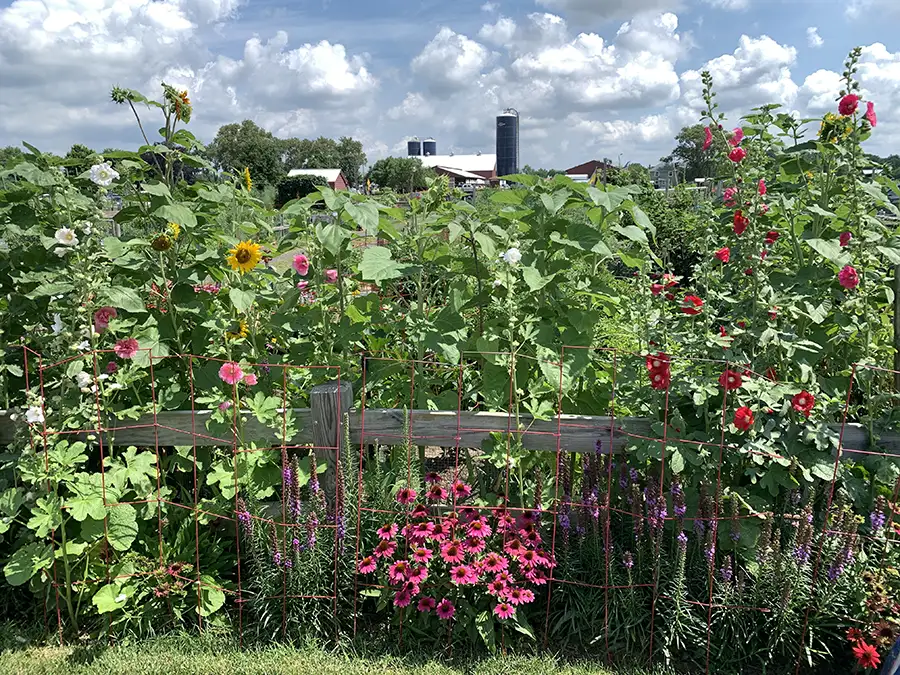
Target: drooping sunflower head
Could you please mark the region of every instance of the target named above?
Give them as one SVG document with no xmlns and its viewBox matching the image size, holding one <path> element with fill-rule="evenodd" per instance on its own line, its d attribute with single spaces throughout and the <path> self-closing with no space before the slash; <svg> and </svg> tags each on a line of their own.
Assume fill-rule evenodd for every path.
<svg viewBox="0 0 900 675">
<path fill-rule="evenodd" d="M 166 251 L 172 247 L 172 240 L 166 233 L 160 233 L 151 241 L 151 245 L 154 250 L 161 252 Z"/>
<path fill-rule="evenodd" d="M 244 185 L 249 193 L 252 189 L 253 183 L 251 177 L 249 167 L 245 167 L 243 171 L 243 177 Z"/>
<path fill-rule="evenodd" d="M 178 223 L 173 222 L 168 222 L 167 227 L 173 239 L 176 240 L 180 237 L 181 227 Z"/>
<path fill-rule="evenodd" d="M 229 254 L 226 259 L 233 270 L 238 271 L 242 274 L 250 271 L 261 261 L 261 257 L 260 245 L 255 243 L 251 240 L 239 242 L 234 248 L 229 250 Z"/>
<path fill-rule="evenodd" d="M 226 339 L 231 340 L 248 337 L 249 333 L 249 326 L 245 320 L 241 319 L 231 326 L 230 330 L 226 331 Z"/>
</svg>

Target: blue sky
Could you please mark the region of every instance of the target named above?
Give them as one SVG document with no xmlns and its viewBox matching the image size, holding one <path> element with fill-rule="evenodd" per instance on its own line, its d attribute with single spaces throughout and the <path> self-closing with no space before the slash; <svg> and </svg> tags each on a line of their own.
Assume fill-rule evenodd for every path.
<svg viewBox="0 0 900 675">
<path fill-rule="evenodd" d="M 821 115 L 832 103 L 845 54 L 855 45 L 865 46 L 861 76 L 865 95 L 876 102 L 880 124 L 869 150 L 885 154 L 900 147 L 900 37 L 900 0 L 495 0 L 402 0 L 42 0 L 0 0 L 0 146 L 27 141 L 59 153 L 77 141 L 96 147 L 136 145 L 140 139 L 131 119 L 107 100 L 114 83 L 151 93 L 161 79 L 189 89 L 195 106 L 194 133 L 210 141 L 219 125 L 250 118 L 280 136 L 351 135 L 361 139 L 371 160 L 401 152 L 407 135 L 436 136 L 440 150 L 493 152 L 493 115 L 511 104 L 522 113 L 522 162 L 537 166 L 563 168 L 594 158 L 623 156 L 623 161 L 654 162 L 671 149 L 678 128 L 695 120 L 698 112 L 697 71 L 710 67 L 721 88 L 722 109 L 734 120 L 751 106 L 774 100 L 801 115 Z"/>
</svg>

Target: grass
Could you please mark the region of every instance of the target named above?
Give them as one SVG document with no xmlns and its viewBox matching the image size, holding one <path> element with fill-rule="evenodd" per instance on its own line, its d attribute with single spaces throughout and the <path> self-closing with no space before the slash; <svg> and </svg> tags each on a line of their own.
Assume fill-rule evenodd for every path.
<svg viewBox="0 0 900 675">
<path fill-rule="evenodd" d="M 34 675 L 108 673 L 143 675 L 211 674 L 220 673 L 231 675 L 260 674 L 370 675 L 414 673 L 418 675 L 508 675 L 525 672 L 531 675 L 651 675 L 650 670 L 610 670 L 593 662 L 564 662 L 552 656 L 529 657 L 521 656 L 500 656 L 449 661 L 441 661 L 429 654 L 407 655 L 364 655 L 348 647 L 327 651 L 311 646 L 296 647 L 276 645 L 261 649 L 238 650 L 227 637 L 178 634 L 118 645 L 90 642 L 62 647 L 32 641 L 21 631 L 9 626 L 0 626 L 0 673 Z"/>
</svg>

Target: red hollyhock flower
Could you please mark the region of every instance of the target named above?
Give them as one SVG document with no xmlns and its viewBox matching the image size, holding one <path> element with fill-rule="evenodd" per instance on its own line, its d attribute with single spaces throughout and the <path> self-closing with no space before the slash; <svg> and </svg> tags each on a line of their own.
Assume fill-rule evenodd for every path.
<svg viewBox="0 0 900 675">
<path fill-rule="evenodd" d="M 670 293 L 666 293 L 665 298 L 670 301 L 674 300 L 675 298 L 674 294 Z"/>
<path fill-rule="evenodd" d="M 846 289 L 851 290 L 857 287 L 860 280 L 857 271 L 851 265 L 847 265 L 839 272 L 838 277 L 840 285 Z"/>
<path fill-rule="evenodd" d="M 749 219 L 743 215 L 742 210 L 736 210 L 733 219 L 733 228 L 735 235 L 740 236 L 745 231 L 749 223 Z"/>
<path fill-rule="evenodd" d="M 768 315 L 768 316 L 770 320 L 776 320 L 778 315 L 777 313 L 778 307 L 776 306 L 769 310 Z"/>
<path fill-rule="evenodd" d="M 739 147 L 735 147 L 729 154 L 728 156 L 731 161 L 735 163 L 739 163 L 745 158 L 747 153 L 743 148 Z"/>
<path fill-rule="evenodd" d="M 728 263 L 730 258 L 730 249 L 727 247 L 723 247 L 715 252 L 715 257 L 719 259 L 722 263 Z"/>
<path fill-rule="evenodd" d="M 768 244 L 774 244 L 780 237 L 780 232 L 773 230 L 766 232 L 765 243 Z"/>
<path fill-rule="evenodd" d="M 708 150 L 712 144 L 713 140 L 713 136 L 711 130 L 708 125 L 704 130 L 705 137 L 703 147 L 704 151 Z"/>
<path fill-rule="evenodd" d="M 841 115 L 846 116 L 852 115 L 856 111 L 860 97 L 854 94 L 847 94 L 840 100 L 838 108 Z"/>
<path fill-rule="evenodd" d="M 651 293 L 655 296 L 659 296 L 663 289 L 664 288 L 662 284 L 656 283 L 652 283 L 650 289 L 651 287 Z"/>
<path fill-rule="evenodd" d="M 844 247 L 848 246 L 852 238 L 852 234 L 847 230 L 839 235 L 839 241 L 841 246 Z"/>
<path fill-rule="evenodd" d="M 733 423 L 740 431 L 746 431 L 753 427 L 754 417 L 752 410 L 748 407 L 742 405 L 735 413 Z"/>
<path fill-rule="evenodd" d="M 669 387 L 671 375 L 670 372 L 670 358 L 665 354 L 660 352 L 656 355 L 648 355 L 646 359 L 646 365 L 650 381 L 651 387 L 658 390 L 665 390 Z"/>
<path fill-rule="evenodd" d="M 752 276 L 753 274 L 753 270 L 752 268 L 748 268 L 744 270 L 744 274 L 748 276 Z"/>
<path fill-rule="evenodd" d="M 867 104 L 867 109 L 865 115 L 865 117 L 870 124 L 873 129 L 877 126 L 877 117 L 874 110 L 874 103 L 870 101 Z"/>
<path fill-rule="evenodd" d="M 727 334 L 726 329 L 723 325 L 719 327 L 719 332 L 721 337 L 727 337 Z"/>
<path fill-rule="evenodd" d="M 683 299 L 682 312 L 689 315 L 696 315 L 701 313 L 704 302 L 702 299 L 694 295 L 688 295 Z"/>
<path fill-rule="evenodd" d="M 728 369 L 726 369 L 720 376 L 718 380 L 719 384 L 727 391 L 733 390 L 742 386 L 742 378 L 741 373 Z"/>
<path fill-rule="evenodd" d="M 879 666 L 881 662 L 880 657 L 875 647 L 861 640 L 859 640 L 853 648 L 853 654 L 856 659 L 859 666 L 863 668 L 875 668 Z"/>
<path fill-rule="evenodd" d="M 765 373 L 766 378 L 773 382 L 777 382 L 777 374 L 773 367 L 770 366 Z"/>
<path fill-rule="evenodd" d="M 803 414 L 808 417 L 815 404 L 815 398 L 809 393 L 804 390 L 797 394 L 792 399 L 792 406 L 794 410 Z"/>
<path fill-rule="evenodd" d="M 669 288 L 678 285 L 678 281 L 676 279 L 674 274 L 668 273 L 664 273 L 662 279 L 665 284 L 665 288 Z"/>
<path fill-rule="evenodd" d="M 767 187 L 764 179 L 760 179 L 759 183 L 758 184 L 758 193 L 761 197 L 762 196 L 766 195 L 767 191 Z"/>
</svg>

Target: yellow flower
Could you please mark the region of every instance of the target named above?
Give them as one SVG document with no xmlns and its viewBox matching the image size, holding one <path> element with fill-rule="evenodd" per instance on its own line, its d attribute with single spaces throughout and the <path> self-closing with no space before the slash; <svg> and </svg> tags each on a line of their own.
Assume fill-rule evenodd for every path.
<svg viewBox="0 0 900 675">
<path fill-rule="evenodd" d="M 229 254 L 226 259 L 233 270 L 239 271 L 243 274 L 253 269 L 259 262 L 261 258 L 260 246 L 250 240 L 241 242 L 233 248 L 229 250 Z"/>
<path fill-rule="evenodd" d="M 181 230 L 179 223 L 169 222 L 167 226 L 171 234 L 173 239 L 178 240 Z"/>
<path fill-rule="evenodd" d="M 185 90 L 181 92 L 180 91 L 179 97 L 181 101 L 184 105 L 191 105 L 191 102 L 188 96 L 188 92 L 189 91 Z"/>
<path fill-rule="evenodd" d="M 226 332 L 226 339 L 230 340 L 249 337 L 249 328 L 247 322 L 241 318 L 233 328 L 235 329 Z"/>
<path fill-rule="evenodd" d="M 249 193 L 252 189 L 253 184 L 250 173 L 248 166 L 243 171 L 243 178 L 245 186 Z"/>
</svg>

